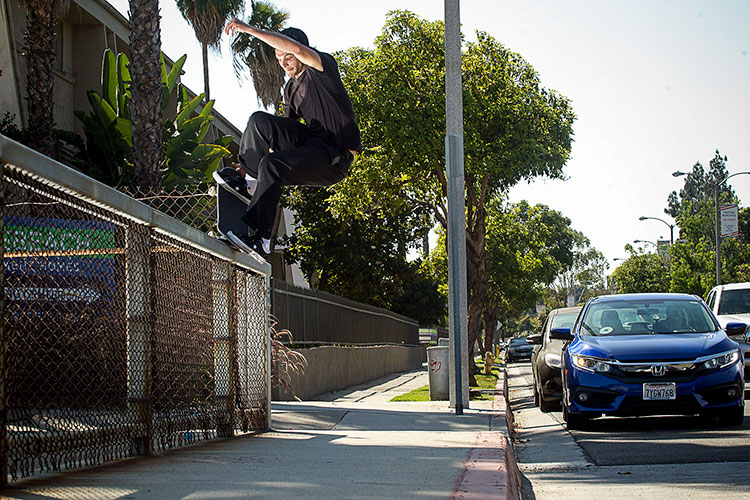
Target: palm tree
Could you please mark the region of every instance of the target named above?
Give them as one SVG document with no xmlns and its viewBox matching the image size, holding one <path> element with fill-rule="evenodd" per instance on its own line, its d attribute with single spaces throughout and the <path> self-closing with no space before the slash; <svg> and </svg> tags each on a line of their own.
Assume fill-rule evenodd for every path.
<svg viewBox="0 0 750 500">
<path fill-rule="evenodd" d="M 55 41 L 56 36 L 55 29 L 56 17 L 67 11 L 70 0 L 22 0 L 26 13 L 26 30 L 24 36 L 27 67 L 27 91 L 29 118 L 27 130 L 31 147 L 48 156 L 53 153 L 54 105 L 54 95 L 53 91 L 54 81 Z"/>
<path fill-rule="evenodd" d="M 202 45 L 204 80 L 204 91 L 206 101 L 210 100 L 208 62 L 208 48 L 218 51 L 223 30 L 225 23 L 244 9 L 244 0 L 177 0 L 176 4 L 185 19 L 193 28 L 197 39 Z"/>
<path fill-rule="evenodd" d="M 275 111 L 280 112 L 282 99 L 280 90 L 284 83 L 284 71 L 278 63 L 273 49 L 256 38 L 244 33 L 239 33 L 232 42 L 233 64 L 236 76 L 241 77 L 244 72 L 249 69 L 259 102 L 265 109 L 272 105 Z M 269 31 L 280 31 L 284 26 L 289 16 L 288 12 L 276 9 L 272 3 L 261 0 L 251 0 L 252 14 L 248 24 Z"/>
<path fill-rule="evenodd" d="M 129 0 L 130 18 L 130 57 L 129 68 L 132 80 L 130 109 L 133 137 L 134 185 L 145 188 L 152 188 L 159 185 L 160 171 L 163 164 L 162 115 L 163 88 L 161 76 L 160 51 L 161 47 L 160 32 L 160 20 L 158 0 Z"/>
</svg>

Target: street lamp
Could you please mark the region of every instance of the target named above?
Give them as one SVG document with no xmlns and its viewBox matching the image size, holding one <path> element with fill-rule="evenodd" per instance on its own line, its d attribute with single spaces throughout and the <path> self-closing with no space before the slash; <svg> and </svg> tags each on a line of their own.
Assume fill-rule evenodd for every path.
<svg viewBox="0 0 750 500">
<path fill-rule="evenodd" d="M 715 256 L 716 278 L 716 286 L 721 285 L 721 262 L 720 253 L 721 239 L 719 199 L 720 188 L 732 177 L 745 174 L 750 174 L 750 171 L 744 171 L 729 175 L 720 182 L 714 182 L 714 189 L 715 221 Z M 685 172 L 677 171 L 672 174 L 675 177 L 686 175 L 688 174 Z"/>
<path fill-rule="evenodd" d="M 653 245 L 656 247 L 658 247 L 657 243 L 651 241 L 645 240 L 634 240 L 633 243 L 648 243 Z"/>
<path fill-rule="evenodd" d="M 673 234 L 673 230 L 676 225 L 677 224 L 670 224 L 662 219 L 654 217 L 641 216 L 639 219 L 641 221 L 648 220 L 650 219 L 659 221 L 667 225 L 670 229 L 670 244 L 671 246 L 674 242 Z"/>
</svg>

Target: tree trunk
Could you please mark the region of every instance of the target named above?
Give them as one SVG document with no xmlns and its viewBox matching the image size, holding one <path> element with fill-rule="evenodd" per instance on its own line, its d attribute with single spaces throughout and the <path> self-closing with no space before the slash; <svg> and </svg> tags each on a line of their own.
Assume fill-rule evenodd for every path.
<svg viewBox="0 0 750 500">
<path fill-rule="evenodd" d="M 479 193 L 471 182 L 467 182 L 467 244 L 468 314 L 469 360 L 470 380 L 474 381 L 473 374 L 478 372 L 474 363 L 474 343 L 481 338 L 482 326 L 482 316 L 487 290 L 485 242 L 485 213 L 484 202 L 487 179 L 484 179 Z"/>
<path fill-rule="evenodd" d="M 54 105 L 54 99 L 53 88 L 54 84 L 55 36 L 55 0 L 27 0 L 25 4 L 26 10 L 26 30 L 24 37 L 26 48 L 28 105 L 29 116 L 28 129 L 31 147 L 44 154 L 49 156 L 53 153 Z"/>
<path fill-rule="evenodd" d="M 163 163 L 162 112 L 163 95 L 161 77 L 160 52 L 160 20 L 158 0 L 130 0 L 130 71 L 132 79 L 131 90 L 131 115 L 133 131 L 134 184 L 140 187 L 149 188 L 158 186 Z"/>
<path fill-rule="evenodd" d="M 204 76 L 204 94 L 205 92 L 204 102 L 208 102 L 210 99 L 209 74 L 208 49 L 207 43 L 202 43 L 203 70 Z"/>
<path fill-rule="evenodd" d="M 492 307 L 491 303 L 492 301 L 486 296 L 483 310 L 484 330 L 484 342 L 483 347 L 486 352 L 492 352 L 494 356 L 493 345 L 497 313 L 497 309 Z"/>
</svg>

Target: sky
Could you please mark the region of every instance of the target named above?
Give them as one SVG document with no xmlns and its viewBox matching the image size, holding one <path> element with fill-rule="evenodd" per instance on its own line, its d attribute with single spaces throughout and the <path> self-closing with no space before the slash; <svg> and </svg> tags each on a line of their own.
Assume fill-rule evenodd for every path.
<svg viewBox="0 0 750 500">
<path fill-rule="evenodd" d="M 664 213 L 670 191 L 681 189 L 684 180 L 671 175 L 675 170 L 688 171 L 699 161 L 707 168 L 717 149 L 726 157 L 729 174 L 750 170 L 750 0 L 462 0 L 459 5 L 464 38 L 475 41 L 477 30 L 486 32 L 535 67 L 543 86 L 569 98 L 576 116 L 571 156 L 564 169 L 566 180 L 539 179 L 513 187 L 509 194 L 510 200 L 545 204 L 570 218 L 572 227 L 583 233 L 610 262 L 609 275 L 618 263 L 613 259 L 626 258 L 625 245 L 637 239 L 655 242 L 669 237 L 669 225 L 675 222 Z M 357 0 L 275 0 L 276 6 L 290 12 L 289 25 L 304 29 L 314 47 L 327 53 L 358 46 L 373 49 L 375 37 L 381 33 L 387 12 L 398 9 L 409 10 L 428 21 L 444 20 L 444 2 L 439 0 L 380 0 L 376 2 Z M 221 54 L 209 58 L 211 93 L 216 110 L 242 131 L 249 115 L 259 108 L 250 80 L 238 81 L 233 71 L 228 39 L 222 39 Z M 200 46 L 172 0 L 161 0 L 163 51 L 174 60 L 188 53 L 183 84 L 200 93 L 203 87 Z M 739 175 L 729 180 L 743 207 L 750 205 L 750 175 Z M 127 16 L 127 0 L 114 0 L 114 6 Z M 639 221 L 639 216 L 656 217 L 665 221 Z M 655 248 L 648 244 L 640 244 L 646 251 Z"/>
</svg>

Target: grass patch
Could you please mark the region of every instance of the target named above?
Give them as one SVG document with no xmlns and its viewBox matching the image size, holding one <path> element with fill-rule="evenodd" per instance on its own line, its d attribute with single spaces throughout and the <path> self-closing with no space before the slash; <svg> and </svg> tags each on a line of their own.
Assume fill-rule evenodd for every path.
<svg viewBox="0 0 750 500">
<path fill-rule="evenodd" d="M 493 400 L 494 396 L 490 394 L 483 394 L 478 390 L 490 390 L 495 389 L 500 371 L 498 367 L 493 366 L 491 374 L 483 374 L 484 362 L 477 362 L 477 365 L 480 369 L 481 373 L 475 376 L 477 382 L 477 386 L 470 386 L 470 400 Z M 408 393 L 395 397 L 390 401 L 397 402 L 401 402 L 405 401 L 409 402 L 430 401 L 429 386 L 425 385 Z"/>
<path fill-rule="evenodd" d="M 429 386 L 425 385 L 408 393 L 397 396 L 390 400 L 393 401 L 407 401 L 411 402 L 416 401 L 430 401 Z"/>
</svg>

